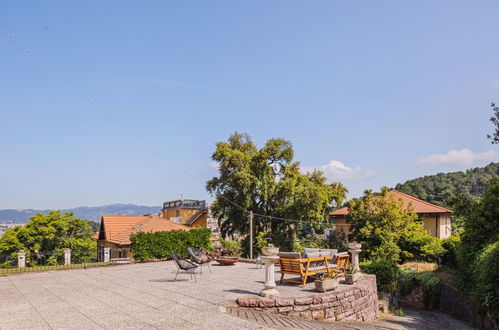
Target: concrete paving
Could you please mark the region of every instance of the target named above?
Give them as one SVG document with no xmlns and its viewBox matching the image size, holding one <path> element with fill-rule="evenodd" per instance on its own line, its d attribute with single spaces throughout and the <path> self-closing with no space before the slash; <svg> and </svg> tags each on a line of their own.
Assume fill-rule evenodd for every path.
<svg viewBox="0 0 499 330">
<path fill-rule="evenodd" d="M 256 322 L 250 318 L 242 318 L 227 312 L 226 306 L 233 306 L 233 301 L 243 295 L 256 294 L 263 288 L 264 270 L 258 268 L 253 264 L 240 263 L 233 266 L 223 266 L 213 265 L 211 275 L 206 267 L 202 276 L 197 275 L 197 283 L 184 273 L 179 274 L 177 282 L 172 282 L 176 272 L 175 266 L 171 261 L 163 262 L 113 266 L 88 269 L 78 269 L 4 276 L 0 278 L 0 329 L 177 329 L 181 328 L 196 329 L 206 328 L 225 329 L 248 329 L 277 328 L 275 321 L 268 318 L 268 323 Z M 294 284 L 287 284 L 277 287 L 284 296 L 308 295 L 313 291 L 313 282 L 303 289 Z"/>
</svg>

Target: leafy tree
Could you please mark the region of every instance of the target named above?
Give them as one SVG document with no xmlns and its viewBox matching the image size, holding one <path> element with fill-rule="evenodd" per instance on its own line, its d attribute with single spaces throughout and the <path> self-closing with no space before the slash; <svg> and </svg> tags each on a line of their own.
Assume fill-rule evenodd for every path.
<svg viewBox="0 0 499 330">
<path fill-rule="evenodd" d="M 347 191 L 345 187 L 339 183 L 327 184 L 326 179 L 320 171 L 305 174 L 301 174 L 299 163 L 293 160 L 294 154 L 291 142 L 278 138 L 269 139 L 262 148 L 258 148 L 247 134 L 233 133 L 226 142 L 218 142 L 211 158 L 219 164 L 219 174 L 207 182 L 206 190 L 216 197 L 211 209 L 215 216 L 221 219 L 221 235 L 246 234 L 249 230 L 248 210 L 264 216 L 254 216 L 255 232 L 272 232 L 273 243 L 282 248 L 291 248 L 296 236 L 296 223 L 283 220 L 270 219 L 265 216 L 270 216 L 316 222 L 324 222 L 328 217 L 328 213 L 332 206 L 341 204 Z"/>
<path fill-rule="evenodd" d="M 384 259 L 398 262 L 415 256 L 428 257 L 434 257 L 443 251 L 433 239 L 425 230 L 421 222 L 415 221 L 417 215 L 405 207 L 403 201 L 392 194 L 388 194 L 388 188 L 383 187 L 380 194 L 375 194 L 370 190 L 366 190 L 364 196 L 356 200 L 349 201 L 349 212 L 346 219 L 351 225 L 350 239 L 362 243 L 364 257 L 371 259 Z"/>
<path fill-rule="evenodd" d="M 499 163 L 491 163 L 483 168 L 468 169 L 464 172 L 440 173 L 434 175 L 422 177 L 407 181 L 401 184 L 397 184 L 395 189 L 428 202 L 438 205 L 452 208 L 451 204 L 455 194 L 460 194 L 475 200 L 482 196 L 491 179 L 499 177 Z"/>
<path fill-rule="evenodd" d="M 459 267 L 465 271 L 469 267 L 469 263 L 473 261 L 478 253 L 486 246 L 499 240 L 499 179 L 493 179 L 489 187 L 481 200 L 475 202 L 465 216 L 464 229 L 461 239 L 461 243 L 458 250 L 458 261 Z"/>
<path fill-rule="evenodd" d="M 495 132 L 491 135 L 487 135 L 487 137 L 491 142 L 493 144 L 499 144 L 499 108 L 495 103 L 491 103 L 492 111 L 493 111 L 493 115 L 494 116 L 490 117 L 490 120 L 494 126 Z"/>
<path fill-rule="evenodd" d="M 51 211 L 47 214 L 38 213 L 24 226 L 7 230 L 0 240 L 0 262 L 16 258 L 18 249 L 30 253 L 42 253 L 48 255 L 53 256 L 52 261 L 58 256 L 62 256 L 64 248 L 71 248 L 73 257 L 78 258 L 78 254 L 90 251 L 95 255 L 96 247 L 96 243 L 90 238 L 93 233 L 87 221 L 72 217 L 74 213 L 65 213 L 63 214 L 59 211 Z"/>
</svg>

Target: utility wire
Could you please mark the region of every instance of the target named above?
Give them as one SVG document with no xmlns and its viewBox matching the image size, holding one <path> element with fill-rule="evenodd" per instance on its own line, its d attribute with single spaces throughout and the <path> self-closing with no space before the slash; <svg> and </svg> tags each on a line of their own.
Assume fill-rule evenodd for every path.
<svg viewBox="0 0 499 330">
<path fill-rule="evenodd" d="M 9 41 L 26 54 L 32 58 L 60 81 L 88 103 L 95 109 L 102 113 L 113 122 L 122 128 L 148 148 L 155 153 L 188 176 L 197 182 L 203 185 L 205 184 L 204 182 L 187 170 L 169 158 L 160 150 L 139 135 L 124 123 L 112 114 L 104 109 L 103 107 L 91 98 L 80 89 L 67 79 L 60 73 L 38 56 L 26 46 L 14 37 L 4 29 L 0 27 L 0 33 Z M 269 219 L 280 220 L 303 223 L 324 224 L 332 225 L 328 223 L 322 223 L 283 218 L 254 213 L 255 216 L 263 217 Z M 247 209 L 222 195 L 217 195 L 241 210 L 245 213 L 250 213 Z"/>
<path fill-rule="evenodd" d="M 148 148 L 175 167 L 196 181 L 204 185 L 205 183 L 187 170 L 169 158 L 160 150 L 139 135 L 124 123 L 109 112 L 104 109 L 101 105 L 96 102 L 76 86 L 67 79 L 59 72 L 52 67 L 4 29 L 0 27 L 0 33 L 18 48 L 32 58 L 60 81 L 88 103 L 95 109 L 99 111 L 107 117 L 113 122 L 122 128 Z M 217 195 L 246 212 L 248 212 L 245 208 L 241 206 L 222 195 Z"/>
</svg>

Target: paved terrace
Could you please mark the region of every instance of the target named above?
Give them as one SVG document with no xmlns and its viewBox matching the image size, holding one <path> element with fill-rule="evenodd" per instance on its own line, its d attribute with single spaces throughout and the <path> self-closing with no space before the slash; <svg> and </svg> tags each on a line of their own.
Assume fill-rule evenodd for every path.
<svg viewBox="0 0 499 330">
<path fill-rule="evenodd" d="M 264 269 L 257 269 L 254 264 L 239 263 L 233 266 L 212 266 L 212 275 L 205 267 L 204 276 L 198 276 L 197 284 L 185 273 L 180 273 L 176 283 L 172 282 L 176 271 L 173 262 L 159 262 L 116 266 L 15 275 L 0 277 L 0 329 L 165 329 L 180 328 L 199 329 L 203 328 L 228 329 L 250 329 L 270 327 L 275 328 L 305 327 L 306 323 L 299 323 L 289 326 L 275 326 L 272 321 L 256 323 L 258 315 L 246 315 L 246 319 L 238 317 L 238 313 L 225 313 L 223 306 L 227 306 L 239 296 L 258 293 L 263 287 Z M 279 291 L 285 296 L 309 295 L 313 290 L 312 282 L 304 290 L 293 284 L 278 286 Z M 307 328 L 324 328 L 325 322 L 315 327 L 311 322 Z"/>
</svg>

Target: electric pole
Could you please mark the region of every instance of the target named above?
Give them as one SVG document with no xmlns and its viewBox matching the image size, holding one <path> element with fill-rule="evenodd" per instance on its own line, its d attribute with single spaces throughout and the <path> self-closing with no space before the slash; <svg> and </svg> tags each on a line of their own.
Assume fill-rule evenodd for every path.
<svg viewBox="0 0 499 330">
<path fill-rule="evenodd" d="M 250 252 L 250 258 L 252 261 L 253 257 L 253 213 L 254 212 L 250 211 L 249 216 L 249 232 L 250 245 L 249 247 L 250 249 L 249 254 Z"/>
</svg>

